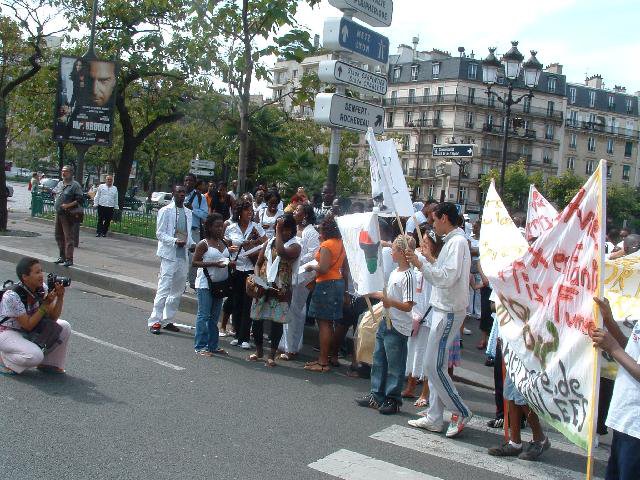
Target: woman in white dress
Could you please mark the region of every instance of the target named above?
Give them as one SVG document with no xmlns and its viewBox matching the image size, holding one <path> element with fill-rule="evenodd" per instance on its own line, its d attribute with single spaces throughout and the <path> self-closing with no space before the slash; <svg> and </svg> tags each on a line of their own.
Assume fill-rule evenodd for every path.
<svg viewBox="0 0 640 480">
<path fill-rule="evenodd" d="M 282 200 L 278 192 L 269 192 L 265 197 L 267 207 L 258 212 L 259 222 L 264 230 L 268 239 L 275 237 L 275 227 L 277 219 L 283 216 L 284 214 L 283 210 L 279 209 L 279 205 Z"/>
<path fill-rule="evenodd" d="M 280 354 L 279 359 L 287 361 L 296 356 L 302 346 L 306 312 L 306 304 L 309 293 L 307 286 L 315 276 L 313 272 L 305 272 L 297 275 L 294 281 L 291 304 L 289 309 L 287 321 L 284 326 L 283 335 L 279 345 Z M 320 242 L 319 232 L 314 227 L 316 219 L 313 207 L 309 204 L 300 204 L 294 212 L 298 231 L 297 235 L 300 239 L 301 249 L 299 265 L 303 265 L 313 260 L 315 255 L 319 248 Z"/>
</svg>

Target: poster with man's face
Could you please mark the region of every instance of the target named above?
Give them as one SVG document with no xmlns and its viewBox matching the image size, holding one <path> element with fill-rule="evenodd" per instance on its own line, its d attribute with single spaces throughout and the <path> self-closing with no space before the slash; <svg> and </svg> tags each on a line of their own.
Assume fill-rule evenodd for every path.
<svg viewBox="0 0 640 480">
<path fill-rule="evenodd" d="M 63 56 L 60 60 L 56 106 L 53 133 L 54 141 L 106 146 L 110 145 L 113 123 L 115 96 L 115 89 L 117 77 L 117 66 L 115 62 Z"/>
</svg>

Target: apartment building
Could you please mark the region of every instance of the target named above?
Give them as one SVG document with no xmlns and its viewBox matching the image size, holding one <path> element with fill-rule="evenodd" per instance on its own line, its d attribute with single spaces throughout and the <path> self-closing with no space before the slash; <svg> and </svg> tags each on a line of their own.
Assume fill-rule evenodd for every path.
<svg viewBox="0 0 640 480">
<path fill-rule="evenodd" d="M 572 170 L 580 175 L 589 176 L 597 166 L 600 158 L 607 159 L 607 178 L 614 183 L 636 186 L 640 185 L 640 175 L 638 171 L 638 151 L 639 129 L 638 95 L 628 95 L 623 87 L 616 86 L 611 90 L 604 89 L 603 78 L 599 75 L 594 75 L 587 78 L 584 85 L 578 84 L 567 84 L 567 109 L 564 134 L 565 147 L 559 171 Z"/>
</svg>

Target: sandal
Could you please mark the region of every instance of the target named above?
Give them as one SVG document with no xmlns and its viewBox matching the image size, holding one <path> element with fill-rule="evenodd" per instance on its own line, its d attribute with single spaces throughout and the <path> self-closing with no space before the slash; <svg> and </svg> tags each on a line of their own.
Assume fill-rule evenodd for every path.
<svg viewBox="0 0 640 480">
<path fill-rule="evenodd" d="M 321 373 L 325 373 L 330 371 L 330 368 L 328 364 L 323 365 L 317 362 L 313 363 L 315 364 L 309 365 L 305 365 L 304 369 L 313 372 Z"/>
<path fill-rule="evenodd" d="M 64 374 L 66 373 L 64 369 L 58 367 L 46 365 L 41 365 L 36 368 L 41 371 L 41 372 L 53 374 Z"/>
<path fill-rule="evenodd" d="M 276 366 L 277 365 L 274 359 L 269 358 L 269 359 L 266 360 L 265 365 L 267 367 L 272 368 Z"/>
<path fill-rule="evenodd" d="M 209 352 L 209 353 L 213 354 L 224 355 L 228 355 L 227 351 L 220 347 L 214 350 Z"/>
<path fill-rule="evenodd" d="M 197 355 L 206 357 L 210 357 L 213 355 L 212 352 L 211 352 L 207 350 L 198 350 L 194 352 Z"/>
<path fill-rule="evenodd" d="M 414 406 L 419 407 L 427 407 L 429 404 L 429 400 L 421 397 L 414 402 Z"/>
<path fill-rule="evenodd" d="M 295 359 L 297 355 L 297 353 L 291 352 L 286 352 L 279 354 L 276 358 L 280 360 L 286 361 L 290 361 Z"/>
<path fill-rule="evenodd" d="M 9 376 L 13 376 L 17 375 L 17 372 L 14 371 L 3 365 L 0 365 L 0 374 L 2 375 Z"/>
<path fill-rule="evenodd" d="M 317 365 L 319 365 L 319 362 L 317 361 L 309 361 L 311 362 L 306 362 L 304 366 L 305 368 L 307 367 L 311 367 Z"/>
<path fill-rule="evenodd" d="M 247 359 L 248 361 L 255 362 L 262 361 L 263 357 L 260 356 L 260 357 L 256 354 L 255 353 L 250 355 L 249 356 Z"/>
</svg>

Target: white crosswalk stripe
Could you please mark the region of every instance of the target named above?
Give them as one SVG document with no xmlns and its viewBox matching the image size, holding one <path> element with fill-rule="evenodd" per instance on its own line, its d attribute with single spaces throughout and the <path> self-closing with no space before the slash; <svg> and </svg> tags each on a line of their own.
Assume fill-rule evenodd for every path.
<svg viewBox="0 0 640 480">
<path fill-rule="evenodd" d="M 444 459 L 456 464 L 486 471 L 485 475 L 479 473 L 478 478 L 489 478 L 493 473 L 519 480 L 581 480 L 585 478 L 584 473 L 541 461 L 537 462 L 530 462 L 513 458 L 504 458 L 488 456 L 487 447 L 464 442 L 464 438 L 452 440 L 438 434 L 402 425 L 392 425 L 370 436 L 372 439 L 416 452 Z M 443 480 L 427 474 L 348 450 L 342 449 L 310 464 L 309 467 L 344 480 L 381 480 L 394 479 Z M 584 457 L 586 467 L 586 452 L 566 441 L 560 434 L 548 432 L 553 449 Z M 467 429 L 490 434 L 496 438 L 496 446 L 501 442 L 502 430 L 489 428 L 486 423 L 489 419 L 476 415 L 467 426 Z M 608 459 L 608 452 L 599 448 L 595 453 L 595 458 L 605 463 Z M 531 440 L 531 434 L 523 430 L 522 435 L 524 443 Z M 601 480 L 598 476 L 593 480 Z"/>
</svg>

